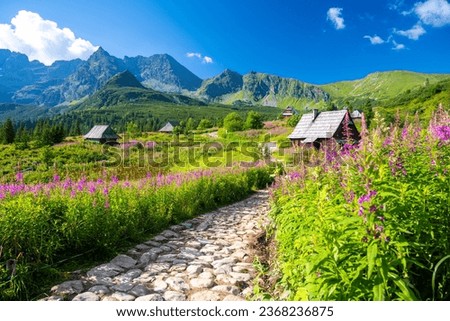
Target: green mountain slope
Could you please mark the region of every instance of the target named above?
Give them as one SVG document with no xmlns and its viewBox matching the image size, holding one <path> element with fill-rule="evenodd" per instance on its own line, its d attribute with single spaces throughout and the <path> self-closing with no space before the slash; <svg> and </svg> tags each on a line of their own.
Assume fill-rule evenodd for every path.
<svg viewBox="0 0 450 321">
<path fill-rule="evenodd" d="M 450 74 L 427 74 L 404 71 L 391 71 L 389 72 L 377 72 L 370 74 L 364 78 L 359 80 L 338 82 L 320 86 L 322 89 L 329 93 L 334 100 L 351 99 L 360 99 L 383 100 L 393 98 L 399 94 L 408 90 L 413 90 L 428 84 L 433 84 L 450 77 Z"/>
<path fill-rule="evenodd" d="M 377 111 L 389 122 L 394 120 L 396 114 L 399 113 L 402 119 L 409 117 L 411 119 L 417 113 L 422 121 L 426 123 L 430 120 L 432 114 L 441 103 L 446 109 L 450 109 L 450 78 L 446 79 L 435 83 L 427 83 L 424 85 L 412 90 L 407 90 L 399 94 L 392 98 L 379 103 L 374 106 Z"/>
<path fill-rule="evenodd" d="M 236 72 L 226 69 L 225 71 L 218 75 L 212 78 L 204 80 L 200 88 L 197 93 L 201 97 L 207 99 L 214 99 L 221 96 L 232 93 L 236 92 L 242 89 L 243 83 L 243 76 Z"/>
<path fill-rule="evenodd" d="M 124 71 L 112 77 L 103 87 L 92 95 L 87 99 L 77 105 L 73 105 L 76 109 L 97 108 L 101 108 L 103 109 L 118 105 L 124 105 L 131 106 L 137 104 L 145 104 L 153 102 L 158 103 L 166 103 L 188 105 L 196 105 L 200 106 L 205 105 L 204 103 L 189 97 L 181 95 L 164 93 L 146 88 L 137 80 L 135 76 L 128 71 Z"/>
<path fill-rule="evenodd" d="M 52 114 L 46 107 L 42 106 L 30 105 L 26 105 L 11 103 L 0 103 L 0 123 L 4 121 L 9 118 L 16 121 L 35 120 L 42 117 L 51 116 Z"/>
</svg>

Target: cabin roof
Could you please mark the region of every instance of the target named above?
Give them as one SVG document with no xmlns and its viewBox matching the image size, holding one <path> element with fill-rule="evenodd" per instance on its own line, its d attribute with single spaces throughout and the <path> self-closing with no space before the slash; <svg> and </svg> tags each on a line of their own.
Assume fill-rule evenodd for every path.
<svg viewBox="0 0 450 321">
<path fill-rule="evenodd" d="M 307 114 L 304 114 L 288 138 L 293 139 L 304 139 L 303 143 L 309 143 L 313 142 L 318 139 L 325 139 L 333 137 L 343 120 L 348 110 L 340 110 L 338 111 L 315 112 Z M 314 119 L 314 114 L 316 116 Z"/>
<path fill-rule="evenodd" d="M 120 137 L 113 131 L 109 125 L 95 125 L 87 134 L 83 136 L 86 139 L 119 139 Z"/>
<path fill-rule="evenodd" d="M 178 122 L 174 121 L 169 121 L 158 131 L 161 132 L 172 132 L 174 129 L 178 124 Z"/>
<path fill-rule="evenodd" d="M 351 113 L 351 117 L 354 119 L 358 118 L 362 118 L 362 114 L 359 110 L 355 110 Z"/>
</svg>

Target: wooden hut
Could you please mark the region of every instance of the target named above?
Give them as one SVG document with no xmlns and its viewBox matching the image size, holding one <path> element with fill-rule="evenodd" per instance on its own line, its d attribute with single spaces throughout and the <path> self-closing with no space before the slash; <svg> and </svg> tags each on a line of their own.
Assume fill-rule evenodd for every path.
<svg viewBox="0 0 450 321">
<path fill-rule="evenodd" d="M 291 106 L 288 106 L 283 112 L 282 114 L 283 118 L 288 118 L 298 114 L 298 111 Z"/>
<path fill-rule="evenodd" d="M 353 120 L 357 119 L 361 119 L 362 117 L 362 112 L 358 110 L 355 110 L 350 114 Z"/>
<path fill-rule="evenodd" d="M 353 141 L 358 141 L 360 137 L 357 129 L 350 114 L 347 110 L 320 112 L 315 108 L 312 113 L 304 114 L 292 132 L 288 137 L 294 145 L 309 144 L 318 148 L 323 141 L 334 139 L 337 143 L 342 144 L 344 143 L 346 139 L 344 131 L 346 115 L 348 115 L 348 125 L 350 137 Z"/>
<path fill-rule="evenodd" d="M 175 127 L 178 126 L 178 123 L 174 121 L 168 121 L 159 131 L 159 132 L 164 133 L 172 133 Z"/>
<path fill-rule="evenodd" d="M 106 143 L 111 144 L 115 144 L 119 143 L 116 141 L 121 138 L 115 133 L 109 125 L 95 125 L 87 134 L 83 136 L 85 139 L 90 141 L 97 142 L 102 144 Z"/>
</svg>

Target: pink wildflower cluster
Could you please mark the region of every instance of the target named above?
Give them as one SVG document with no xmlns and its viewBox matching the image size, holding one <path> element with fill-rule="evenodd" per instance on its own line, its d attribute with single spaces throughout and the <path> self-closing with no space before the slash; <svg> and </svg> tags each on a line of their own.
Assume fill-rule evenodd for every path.
<svg viewBox="0 0 450 321">
<path fill-rule="evenodd" d="M 147 141 L 144 145 L 144 147 L 148 149 L 152 149 L 156 147 L 157 145 L 157 143 L 153 141 Z"/>
<path fill-rule="evenodd" d="M 446 142 L 450 141 L 450 126 L 446 125 L 442 125 L 440 126 L 436 126 L 432 127 L 432 132 L 434 136 L 442 142 Z"/>
<path fill-rule="evenodd" d="M 450 115 L 446 112 L 441 104 L 438 109 L 430 123 L 430 130 L 434 137 L 438 139 L 442 143 L 448 143 L 450 140 Z"/>
<path fill-rule="evenodd" d="M 137 147 L 141 146 L 142 148 L 142 143 L 136 140 L 131 140 L 126 142 L 125 142 L 120 145 L 121 149 L 127 150 L 133 147 Z"/>
<path fill-rule="evenodd" d="M 23 174 L 19 172 L 16 176 L 16 183 L 0 184 L 0 200 L 9 197 L 13 197 L 22 194 L 32 194 L 36 197 L 40 195 L 62 194 L 70 195 L 71 198 L 75 198 L 77 194 L 83 193 L 94 194 L 101 194 L 107 197 L 111 191 L 115 188 L 127 189 L 132 188 L 137 188 L 141 189 L 145 188 L 156 189 L 164 186 L 175 185 L 180 186 L 186 183 L 207 177 L 213 178 L 219 176 L 227 174 L 238 174 L 243 172 L 250 168 L 262 166 L 259 163 L 247 168 L 243 167 L 205 169 L 183 173 L 162 174 L 152 175 L 149 172 L 144 179 L 131 182 L 127 180 L 121 182 L 115 175 L 108 179 L 100 179 L 89 181 L 84 177 L 76 181 L 69 179 L 61 180 L 59 175 L 55 174 L 52 182 L 36 184 L 25 184 L 23 181 Z"/>
</svg>

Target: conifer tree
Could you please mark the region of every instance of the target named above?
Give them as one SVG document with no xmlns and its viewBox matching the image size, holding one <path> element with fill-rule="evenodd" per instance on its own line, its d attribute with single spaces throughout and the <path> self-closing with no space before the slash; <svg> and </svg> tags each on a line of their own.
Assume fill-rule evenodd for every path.
<svg viewBox="0 0 450 321">
<path fill-rule="evenodd" d="M 3 132 L 3 142 L 6 144 L 11 144 L 14 142 L 15 136 L 15 131 L 14 126 L 11 120 L 12 119 L 7 119 L 3 126 L 2 130 Z"/>
</svg>

